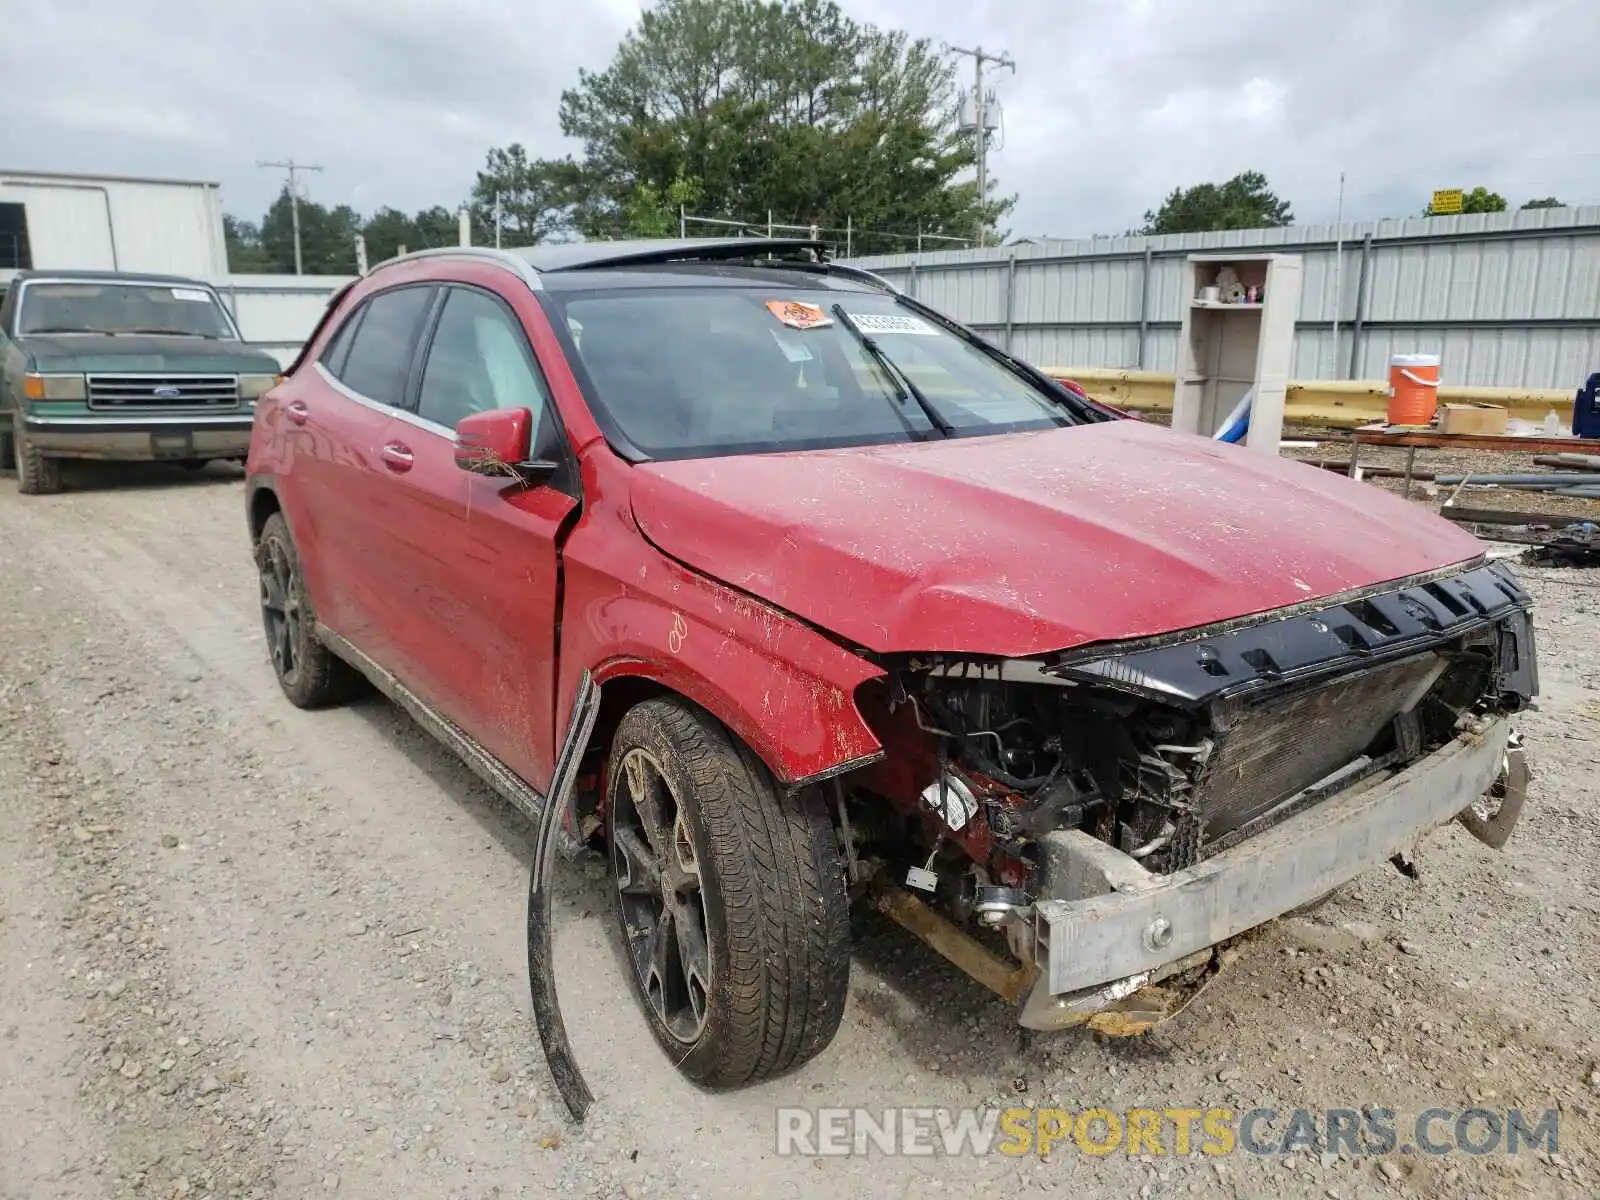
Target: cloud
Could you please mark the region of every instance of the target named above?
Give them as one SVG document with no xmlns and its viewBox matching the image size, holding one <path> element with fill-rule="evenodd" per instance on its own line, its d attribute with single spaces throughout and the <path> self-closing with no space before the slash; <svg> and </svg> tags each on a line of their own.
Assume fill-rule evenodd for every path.
<svg viewBox="0 0 1600 1200">
<path fill-rule="evenodd" d="M 1173 188 L 1259 168 L 1302 222 L 1332 219 L 1340 171 L 1347 175 L 1347 217 L 1414 213 L 1435 187 L 1489 185 L 1514 202 L 1553 193 L 1570 202 L 1600 200 L 1600 157 L 1588 135 L 1600 122 L 1600 92 L 1592 84 L 1600 31 L 1587 0 L 1342 0 L 1077 0 L 1069 6 L 1043 0 L 850 0 L 851 15 L 939 41 L 1011 52 L 1018 69 L 992 76 L 1004 113 L 1004 141 L 990 161 L 1001 188 L 1019 195 L 1013 230 L 1069 236 L 1126 231 Z M 259 215 L 281 183 L 256 160 L 291 157 L 325 168 L 307 181 L 314 197 L 361 208 L 453 205 L 466 194 L 488 147 L 520 140 L 539 156 L 575 150 L 559 133 L 556 104 L 581 67 L 601 68 L 640 10 L 636 0 L 562 6 L 513 0 L 291 0 L 269 5 L 168 3 L 162 0 L 11 0 L 0 60 L 10 99 L 4 166 L 172 175 L 220 180 L 230 210 Z"/>
</svg>

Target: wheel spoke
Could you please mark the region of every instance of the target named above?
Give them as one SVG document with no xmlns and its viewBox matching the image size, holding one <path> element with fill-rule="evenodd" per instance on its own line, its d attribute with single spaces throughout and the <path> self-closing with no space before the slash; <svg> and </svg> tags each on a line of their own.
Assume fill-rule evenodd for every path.
<svg viewBox="0 0 1600 1200">
<path fill-rule="evenodd" d="M 666 847 L 666 834 L 661 802 L 662 785 L 659 777 L 645 756 L 634 752 L 625 759 L 624 768 L 629 796 L 647 841 L 658 857 Z"/>
<path fill-rule="evenodd" d="M 679 910 L 674 920 L 680 968 L 688 1001 L 697 1027 L 703 1021 L 710 977 L 710 958 L 705 931 L 703 907 L 698 901 L 690 901 Z"/>
<path fill-rule="evenodd" d="M 653 851 L 648 846 L 641 835 L 631 826 L 617 825 L 613 833 L 614 870 L 619 888 L 625 894 L 659 895 L 661 877 L 660 868 Z"/>
<path fill-rule="evenodd" d="M 263 595 L 262 600 L 263 607 L 272 613 L 283 613 L 285 606 L 285 596 L 281 585 L 274 572 L 269 567 L 263 567 L 260 576 Z"/>
<path fill-rule="evenodd" d="M 674 945 L 675 941 L 674 916 L 671 910 L 663 910 L 651 932 L 647 968 L 647 988 L 656 1011 L 665 1023 L 670 1025 L 673 1014 L 678 1008 L 678 980 L 674 978 L 675 954 Z"/>
<path fill-rule="evenodd" d="M 697 858 L 689 835 L 684 816 L 680 810 L 673 826 L 672 850 L 674 865 L 674 885 L 679 892 L 692 890 L 698 891 L 700 886 L 700 876 Z"/>
<path fill-rule="evenodd" d="M 287 674 L 293 670 L 293 645 L 289 622 L 285 620 L 280 620 L 275 623 L 276 642 L 274 648 L 274 656 L 283 672 Z"/>
</svg>

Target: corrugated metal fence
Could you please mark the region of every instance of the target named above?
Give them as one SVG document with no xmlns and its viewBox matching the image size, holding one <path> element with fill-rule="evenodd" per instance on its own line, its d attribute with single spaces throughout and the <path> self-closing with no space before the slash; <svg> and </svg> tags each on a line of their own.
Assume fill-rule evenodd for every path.
<svg viewBox="0 0 1600 1200">
<path fill-rule="evenodd" d="M 1286 252 L 1303 256 L 1304 279 L 1291 376 L 1297 379 L 1385 379 L 1392 352 L 1439 352 L 1444 380 L 1457 385 L 1541 388 L 1573 388 L 1600 367 L 1600 206 L 1397 220 L 1325 226 L 1028 244 L 987 249 L 856 259 L 920 299 L 977 328 L 1037 366 L 1174 370 L 1184 295 L 1184 259 L 1192 252 Z"/>
</svg>

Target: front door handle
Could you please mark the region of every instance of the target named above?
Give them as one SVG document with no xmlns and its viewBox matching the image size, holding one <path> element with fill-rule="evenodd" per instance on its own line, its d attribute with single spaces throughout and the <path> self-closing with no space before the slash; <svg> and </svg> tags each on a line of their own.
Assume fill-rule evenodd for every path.
<svg viewBox="0 0 1600 1200">
<path fill-rule="evenodd" d="M 288 403 L 285 407 L 285 411 L 289 420 L 298 425 L 303 425 L 308 421 L 309 411 L 304 401 L 295 400 Z"/>
<path fill-rule="evenodd" d="M 404 472 L 410 470 L 414 462 L 414 456 L 409 447 L 399 442 L 391 442 L 382 447 L 381 456 L 386 466 L 391 470 L 397 472 Z"/>
</svg>

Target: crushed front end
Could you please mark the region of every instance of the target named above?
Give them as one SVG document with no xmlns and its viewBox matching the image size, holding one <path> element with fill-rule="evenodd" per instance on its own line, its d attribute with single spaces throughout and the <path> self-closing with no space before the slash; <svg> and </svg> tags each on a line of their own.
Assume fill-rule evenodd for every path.
<svg viewBox="0 0 1600 1200">
<path fill-rule="evenodd" d="M 886 758 L 839 788 L 852 871 L 896 893 L 884 909 L 996 989 L 1022 1000 L 1021 1021 L 1038 1029 L 1089 1022 L 1110 1032 L 1136 1032 L 1171 1014 L 1174 977 L 1199 977 L 1219 943 L 1319 898 L 1457 816 L 1490 845 L 1502 844 L 1521 805 L 1509 720 L 1538 692 L 1530 601 L 1508 568 L 1496 563 L 1166 637 L 1021 661 L 931 655 L 902 657 L 858 695 L 863 712 L 884 742 Z M 996 973 L 983 938 L 1006 943 L 1013 974 Z M 1498 787 L 1500 810 L 1488 818 L 1473 808 Z M 949 925 L 939 941 L 921 929 L 937 918 Z"/>
</svg>

